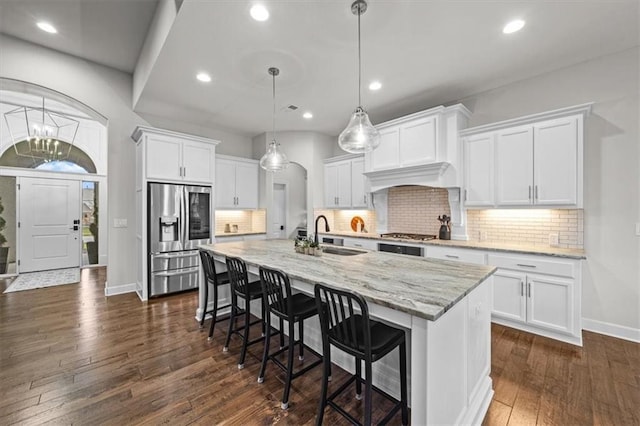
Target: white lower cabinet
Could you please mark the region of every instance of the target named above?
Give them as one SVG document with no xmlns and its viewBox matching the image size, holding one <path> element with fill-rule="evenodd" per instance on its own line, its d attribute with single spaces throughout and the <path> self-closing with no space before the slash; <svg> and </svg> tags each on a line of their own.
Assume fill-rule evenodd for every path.
<svg viewBox="0 0 640 426">
<path fill-rule="evenodd" d="M 582 346 L 581 325 L 581 261 L 572 259 L 557 259 L 545 256 L 496 255 L 488 254 L 488 264 L 499 268 L 493 277 L 493 302 L 492 317 L 494 322 Z"/>
<path fill-rule="evenodd" d="M 345 247 L 361 248 L 367 250 L 378 251 L 378 241 L 370 239 L 362 238 L 351 238 L 343 237 L 343 243 Z"/>
<path fill-rule="evenodd" d="M 486 265 L 486 255 L 482 250 L 464 249 L 445 247 L 440 247 L 428 246 L 425 251 L 425 257 L 445 260 L 449 260 L 475 264 Z"/>
</svg>

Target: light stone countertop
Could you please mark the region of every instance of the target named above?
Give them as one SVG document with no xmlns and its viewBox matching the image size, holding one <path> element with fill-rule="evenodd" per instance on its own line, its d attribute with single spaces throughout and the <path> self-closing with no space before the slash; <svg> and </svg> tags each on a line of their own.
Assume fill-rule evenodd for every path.
<svg viewBox="0 0 640 426">
<path fill-rule="evenodd" d="M 385 242 L 391 241 L 402 242 L 427 246 L 439 246 L 457 248 L 463 248 L 501 252 L 524 254 L 542 255 L 575 259 L 586 259 L 586 255 L 583 249 L 573 249 L 527 244 L 487 242 L 473 241 L 445 240 L 438 239 L 426 241 L 419 241 L 407 239 L 395 238 L 381 238 L 379 233 L 363 233 L 336 231 L 337 232 L 319 233 L 321 235 L 331 235 L 347 237 L 373 239 Z"/>
<path fill-rule="evenodd" d="M 260 240 L 211 244 L 201 246 L 217 255 L 238 257 L 244 260 L 247 265 L 277 268 L 286 272 L 290 278 L 313 284 L 320 283 L 333 287 L 351 290 L 360 294 L 369 302 L 384 306 L 429 320 L 435 321 L 493 273 L 497 268 L 451 261 L 421 258 L 398 254 L 367 251 L 363 254 L 352 256 L 342 256 L 324 253 L 319 257 L 296 253 L 292 240 Z"/>
</svg>

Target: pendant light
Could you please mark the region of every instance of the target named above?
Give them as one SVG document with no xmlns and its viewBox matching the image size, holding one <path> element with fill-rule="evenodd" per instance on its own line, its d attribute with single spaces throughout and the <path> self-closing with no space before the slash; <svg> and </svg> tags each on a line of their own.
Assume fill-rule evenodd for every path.
<svg viewBox="0 0 640 426">
<path fill-rule="evenodd" d="M 268 68 L 268 73 L 273 77 L 273 116 L 272 139 L 268 147 L 267 151 L 260 160 L 260 165 L 265 171 L 277 172 L 286 169 L 289 164 L 289 162 L 286 156 L 282 151 L 279 143 L 277 143 L 275 136 L 276 99 L 275 82 L 275 78 L 279 73 L 279 69 L 274 67 Z"/>
<path fill-rule="evenodd" d="M 339 146 L 345 151 L 358 154 L 372 151 L 378 147 L 380 143 L 380 134 L 370 122 L 368 115 L 362 106 L 361 99 L 361 47 L 360 24 L 360 16 L 366 12 L 367 8 L 367 4 L 365 0 L 357 0 L 352 3 L 351 8 L 352 13 L 358 16 L 358 106 L 353 113 L 347 126 L 339 136 Z"/>
</svg>

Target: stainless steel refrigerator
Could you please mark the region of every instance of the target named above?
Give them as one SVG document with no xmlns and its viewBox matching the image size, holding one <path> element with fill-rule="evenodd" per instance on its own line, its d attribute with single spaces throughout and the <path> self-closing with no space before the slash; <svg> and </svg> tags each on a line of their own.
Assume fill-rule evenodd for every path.
<svg viewBox="0 0 640 426">
<path fill-rule="evenodd" d="M 151 297 L 198 288 L 199 264 L 198 245 L 211 242 L 212 206 L 211 187 L 182 185 L 161 183 L 148 183 L 148 194 L 148 272 L 149 296 Z"/>
</svg>

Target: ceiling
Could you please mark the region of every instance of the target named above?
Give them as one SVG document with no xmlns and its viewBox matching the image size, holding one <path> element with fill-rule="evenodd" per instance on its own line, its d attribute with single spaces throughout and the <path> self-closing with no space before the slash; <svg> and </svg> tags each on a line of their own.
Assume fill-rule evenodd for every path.
<svg viewBox="0 0 640 426">
<path fill-rule="evenodd" d="M 273 65 L 282 71 L 276 79 L 278 130 L 308 130 L 337 135 L 346 125 L 351 112 L 357 105 L 357 20 L 350 10 L 351 0 L 294 0 L 264 1 L 272 16 L 265 23 L 252 20 L 248 14 L 252 1 L 184 0 L 135 106 L 135 111 L 231 130 L 250 136 L 272 129 L 272 81 L 266 70 Z M 374 124 L 587 60 L 638 46 L 639 1 L 510 1 L 488 0 L 451 1 L 403 0 L 369 0 L 369 10 L 362 17 L 363 104 Z M 150 0 L 100 0 L 12 1 L 0 0 L 3 32 L 131 72 L 157 3 Z M 57 26 L 65 37 L 62 41 L 33 29 L 34 16 L 65 16 Z M 517 17 L 528 22 L 522 31 L 509 35 L 502 34 L 503 25 Z M 203 84 L 194 78 L 199 71 L 209 72 L 214 80 Z M 367 89 L 369 81 L 379 79 L 384 87 L 375 93 Z M 314 116 L 310 121 L 302 118 L 303 111 L 311 111 Z M 298 111 L 289 112 L 287 105 L 298 105 Z"/>
</svg>

